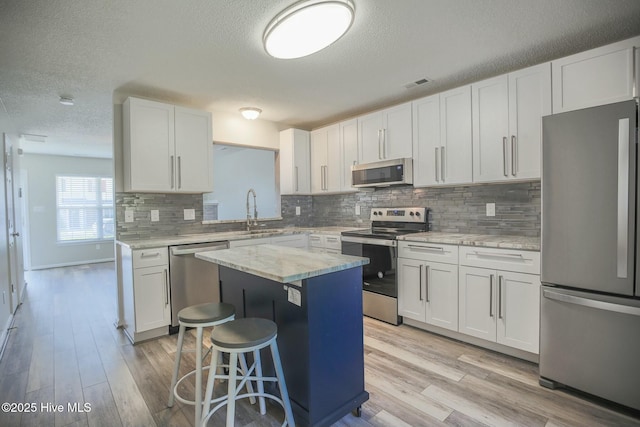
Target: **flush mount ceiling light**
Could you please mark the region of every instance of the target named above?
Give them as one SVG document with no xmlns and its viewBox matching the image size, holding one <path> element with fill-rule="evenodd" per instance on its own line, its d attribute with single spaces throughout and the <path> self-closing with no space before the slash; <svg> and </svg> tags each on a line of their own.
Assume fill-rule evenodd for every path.
<svg viewBox="0 0 640 427">
<path fill-rule="evenodd" d="M 260 114 L 262 111 L 261 109 L 252 107 L 244 107 L 239 110 L 245 119 L 251 120 L 255 120 Z"/>
<path fill-rule="evenodd" d="M 303 57 L 324 49 L 336 41 L 346 33 L 353 23 L 355 10 L 353 0 L 305 0 L 295 4 L 284 10 L 274 18 L 266 28 L 263 38 L 264 47 L 268 54 L 278 59 L 290 59 Z"/>
<path fill-rule="evenodd" d="M 67 106 L 72 106 L 74 105 L 74 101 L 73 98 L 67 97 L 60 97 L 60 101 L 59 99 L 60 104 Z"/>
<path fill-rule="evenodd" d="M 45 143 L 46 141 L 47 136 L 43 135 L 27 134 L 21 134 L 20 136 L 24 141 L 31 142 Z"/>
</svg>

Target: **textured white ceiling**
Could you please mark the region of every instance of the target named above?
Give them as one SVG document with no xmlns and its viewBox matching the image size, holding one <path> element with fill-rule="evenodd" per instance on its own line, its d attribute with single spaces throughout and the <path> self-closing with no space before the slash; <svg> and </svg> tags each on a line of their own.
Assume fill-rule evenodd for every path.
<svg viewBox="0 0 640 427">
<path fill-rule="evenodd" d="M 57 153 L 111 155 L 113 105 L 131 94 L 216 111 L 236 112 L 242 106 L 256 106 L 263 109 L 262 119 L 308 129 L 354 115 L 640 34 L 640 0 L 355 0 L 356 16 L 352 29 L 331 47 L 308 57 L 294 60 L 277 60 L 267 56 L 262 47 L 262 33 L 272 17 L 296 0 L 0 0 L 0 100 L 19 133 L 47 135 L 49 140 L 37 150 Z M 408 91 L 403 85 L 426 76 L 434 82 Z M 61 106 L 57 100 L 64 95 L 76 98 L 75 107 Z"/>
</svg>

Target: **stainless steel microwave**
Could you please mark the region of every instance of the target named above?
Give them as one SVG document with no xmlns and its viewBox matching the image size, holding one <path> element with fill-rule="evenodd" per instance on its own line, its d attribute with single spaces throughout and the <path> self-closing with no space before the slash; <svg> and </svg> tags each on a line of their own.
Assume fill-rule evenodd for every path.
<svg viewBox="0 0 640 427">
<path fill-rule="evenodd" d="M 403 184 L 413 184 L 412 163 L 412 158 L 399 158 L 401 159 L 388 160 L 351 166 L 352 182 L 352 187 L 380 187 Z"/>
</svg>

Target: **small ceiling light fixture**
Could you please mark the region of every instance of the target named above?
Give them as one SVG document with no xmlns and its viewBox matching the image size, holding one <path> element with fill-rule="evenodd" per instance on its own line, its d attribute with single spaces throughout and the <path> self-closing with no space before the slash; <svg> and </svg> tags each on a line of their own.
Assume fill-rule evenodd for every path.
<svg viewBox="0 0 640 427">
<path fill-rule="evenodd" d="M 278 59 L 290 59 L 303 57 L 319 51 L 329 46 L 343 36 L 352 25 L 355 13 L 355 7 L 352 0 L 303 0 L 284 10 L 273 19 L 266 28 L 263 38 L 264 47 L 268 54 Z"/>
<path fill-rule="evenodd" d="M 63 97 L 61 96 L 59 101 L 60 103 L 61 104 L 67 106 L 72 106 L 74 105 L 74 101 L 73 98 L 67 97 Z"/>
<path fill-rule="evenodd" d="M 21 134 L 20 136 L 24 141 L 31 142 L 45 143 L 46 141 L 47 136 L 43 135 L 29 134 Z"/>
<path fill-rule="evenodd" d="M 239 110 L 245 119 L 251 120 L 255 120 L 259 116 L 262 111 L 261 109 L 253 107 L 244 107 Z"/>
</svg>

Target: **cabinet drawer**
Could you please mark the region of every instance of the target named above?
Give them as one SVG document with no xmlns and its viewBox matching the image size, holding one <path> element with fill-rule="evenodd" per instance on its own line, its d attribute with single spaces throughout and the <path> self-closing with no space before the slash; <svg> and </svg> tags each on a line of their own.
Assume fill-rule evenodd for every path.
<svg viewBox="0 0 640 427">
<path fill-rule="evenodd" d="M 319 234 L 313 234 L 309 235 L 309 243 L 311 247 L 323 248 L 324 246 L 323 236 Z"/>
<path fill-rule="evenodd" d="M 168 265 L 168 250 L 166 246 L 161 248 L 153 248 L 133 251 L 132 258 L 133 256 L 133 268 L 139 268 L 146 267 Z"/>
<path fill-rule="evenodd" d="M 432 243 L 428 243 L 405 241 L 401 241 L 399 244 L 399 257 L 425 261 L 431 261 L 444 263 L 457 264 L 458 262 L 458 256 L 459 249 L 457 245 L 453 245 Z"/>
<path fill-rule="evenodd" d="M 341 238 L 340 236 L 332 235 L 326 235 L 324 236 L 325 240 L 325 248 L 328 249 L 334 249 L 339 251 L 340 253 L 341 249 Z"/>
<path fill-rule="evenodd" d="M 459 261 L 460 265 L 509 271 L 533 274 L 540 274 L 540 253 L 536 251 L 526 251 L 480 247 L 460 246 Z"/>
</svg>

